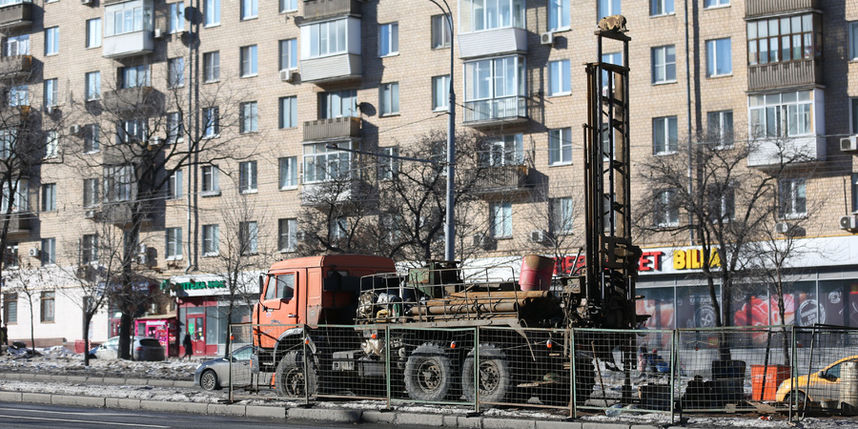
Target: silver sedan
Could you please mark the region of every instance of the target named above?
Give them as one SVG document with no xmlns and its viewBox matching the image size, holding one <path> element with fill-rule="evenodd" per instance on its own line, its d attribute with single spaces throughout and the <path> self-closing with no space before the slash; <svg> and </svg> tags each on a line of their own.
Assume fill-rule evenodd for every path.
<svg viewBox="0 0 858 429">
<path fill-rule="evenodd" d="M 195 383 L 205 390 L 212 390 L 228 386 L 229 381 L 230 371 L 230 361 L 226 358 L 218 358 L 201 363 L 195 372 L 194 379 Z M 228 358 L 232 360 L 232 381 L 234 386 L 245 386 L 251 384 L 251 360 L 253 352 L 252 346 L 246 345 L 234 350 Z"/>
</svg>

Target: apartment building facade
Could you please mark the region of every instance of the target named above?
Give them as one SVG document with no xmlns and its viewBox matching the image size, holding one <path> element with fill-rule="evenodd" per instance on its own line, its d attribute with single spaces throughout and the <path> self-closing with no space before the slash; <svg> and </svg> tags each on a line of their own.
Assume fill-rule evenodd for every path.
<svg viewBox="0 0 858 429">
<path fill-rule="evenodd" d="M 188 0 L 181 2 L 149 0 L 0 1 L 5 107 L 32 106 L 32 112 L 61 125 L 46 157 L 60 162 L 44 163 L 27 180 L 15 209 L 8 250 L 16 253 L 20 272 L 59 271 L 33 298 L 34 325 L 37 338 L 81 339 L 81 305 L 71 268 L 97 262 L 96 242 L 106 240 L 105 225 L 127 230 L 130 213 L 123 205 L 138 198 L 139 169 L 117 156 L 115 147 L 130 141 L 148 140 L 156 151 L 209 144 L 195 169 L 181 156 L 165 162 L 140 232 L 140 262 L 134 266 L 153 281 L 139 286 L 172 295 L 176 304 L 140 310 L 176 316 L 182 333 L 191 333 L 208 354 L 222 351 L 227 329 L 224 277 L 235 239 L 241 242 L 238 252 L 251 261 L 241 267 L 248 287 L 238 294 L 252 296 L 255 273 L 273 260 L 292 256 L 303 238 L 301 216 L 324 184 L 351 170 L 359 155 L 331 147 L 394 154 L 431 132 L 446 130 L 451 48 L 454 57 L 452 79 L 457 98 L 456 128 L 484 136 L 490 143 L 489 168 L 508 169 L 513 177 L 483 195 L 478 208 L 467 213 L 484 224 L 483 230 L 460 239 L 476 248 L 479 261 L 515 260 L 531 252 L 573 255 L 582 244 L 582 125 L 586 120 L 584 63 L 596 60 L 595 25 L 601 17 L 621 13 L 628 19 L 631 111 L 632 161 L 675 153 L 680 142 L 714 132 L 738 144 L 762 142 L 747 160 L 747 168 L 762 170 L 778 162 L 764 141 L 785 138 L 809 157 L 793 169 L 795 176 L 785 187 L 791 215 L 802 216 L 803 207 L 826 203 L 806 238 L 826 255 L 797 261 L 795 307 L 838 315 L 846 324 L 858 313 L 844 304 L 858 301 L 858 245 L 852 231 L 841 229 L 841 218 L 858 210 L 858 171 L 849 145 L 841 152 L 841 138 L 858 133 L 858 4 L 829 0 L 649 0 L 643 3 L 618 0 L 463 0 L 450 2 L 455 31 L 451 38 L 443 12 L 429 0 Z M 675 250 L 694 250 L 694 243 L 655 235 L 637 238 L 646 252 L 640 282 L 653 326 L 683 327 L 679 319 L 707 325 L 705 290 L 672 260 Z M 3 291 L 3 317 L 11 339 L 28 338 L 30 302 L 8 282 Z M 93 322 L 92 337 L 100 341 L 116 333 L 116 309 L 106 305 Z M 654 198 L 652 184 L 635 179 L 632 199 Z M 605 43 L 602 62 L 622 63 L 621 46 Z M 159 108 L 147 115 L 120 115 L 127 104 L 138 114 L 152 99 Z M 251 300 L 240 301 L 233 322 L 246 320 Z M 816 303 L 840 293 L 839 308 Z M 557 250 L 545 244 L 547 237 L 566 237 Z M 766 297 L 750 294 L 744 299 L 752 306 Z M 665 220 L 678 223 L 681 211 L 670 211 Z"/>
</svg>

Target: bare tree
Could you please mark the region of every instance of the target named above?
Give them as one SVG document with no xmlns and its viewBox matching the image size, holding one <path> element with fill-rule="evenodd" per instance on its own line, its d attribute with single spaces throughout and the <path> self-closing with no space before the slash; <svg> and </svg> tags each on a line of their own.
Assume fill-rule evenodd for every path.
<svg viewBox="0 0 858 429">
<path fill-rule="evenodd" d="M 13 256 L 7 255 L 7 265 L 9 268 L 5 271 L 3 279 L 13 293 L 23 294 L 27 302 L 29 315 L 31 351 L 35 354 L 34 315 L 35 300 L 41 305 L 41 294 L 46 293 L 55 293 L 54 280 L 49 273 L 34 266 L 28 261 L 24 264 L 24 260 L 16 254 Z M 48 316 L 44 312 L 50 311 L 53 316 L 54 307 L 48 308 L 41 307 L 41 317 Z"/>
</svg>

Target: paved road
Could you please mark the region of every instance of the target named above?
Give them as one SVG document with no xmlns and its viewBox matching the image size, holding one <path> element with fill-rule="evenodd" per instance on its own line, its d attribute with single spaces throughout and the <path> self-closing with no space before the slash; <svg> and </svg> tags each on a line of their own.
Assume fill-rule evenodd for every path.
<svg viewBox="0 0 858 429">
<path fill-rule="evenodd" d="M 336 429 L 355 428 L 355 425 L 316 423 L 275 422 L 270 420 L 216 416 L 190 415 L 159 413 L 137 410 L 132 411 L 70 407 L 62 406 L 24 404 L 0 402 L 0 428 L 42 428 L 46 429 L 71 428 L 104 428 L 127 429 L 133 428 L 150 429 L 185 428 L 189 429 L 236 428 L 246 429 L 250 427 L 257 428 L 331 428 Z M 391 429 L 395 426 L 385 425 L 362 424 L 357 427 L 364 429 Z"/>
</svg>

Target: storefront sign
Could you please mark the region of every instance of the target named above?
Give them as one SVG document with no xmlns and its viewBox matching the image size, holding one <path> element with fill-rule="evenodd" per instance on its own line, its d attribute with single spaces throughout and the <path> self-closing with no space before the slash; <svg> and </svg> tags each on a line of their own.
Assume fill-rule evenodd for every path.
<svg viewBox="0 0 858 429">
<path fill-rule="evenodd" d="M 190 281 L 171 284 L 169 280 L 164 280 L 161 284 L 162 291 L 163 290 L 174 288 L 186 291 L 190 290 L 211 289 L 219 289 L 226 288 L 225 282 L 223 280 L 201 281 Z"/>
<path fill-rule="evenodd" d="M 699 269 L 703 269 L 703 251 L 700 249 L 693 249 L 679 250 L 673 250 L 673 268 L 676 270 Z M 713 248 L 710 252 L 709 264 L 707 265 L 711 268 L 717 268 L 721 266 L 720 256 L 717 249 Z"/>
</svg>

